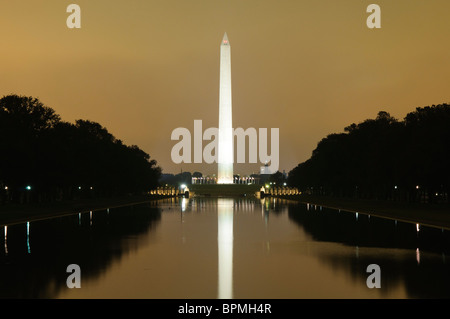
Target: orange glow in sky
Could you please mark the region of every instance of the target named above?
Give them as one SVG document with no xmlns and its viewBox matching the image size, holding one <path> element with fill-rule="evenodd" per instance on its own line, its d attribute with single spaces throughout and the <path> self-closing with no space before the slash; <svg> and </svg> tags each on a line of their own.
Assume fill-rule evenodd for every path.
<svg viewBox="0 0 450 319">
<path fill-rule="evenodd" d="M 218 127 L 220 41 L 226 31 L 231 43 L 233 106 L 233 123 L 234 127 L 280 128 L 280 170 L 288 171 L 308 158 L 319 141 L 330 133 L 342 132 L 344 127 L 376 116 L 381 109 L 400 119 L 417 107 L 449 102 L 450 66 L 449 58 L 450 46 L 450 2 L 446 0 L 376 0 L 372 1 L 358 0 L 339 1 L 331 0 L 303 1 L 281 0 L 236 0 L 94 1 L 80 0 L 74 1 L 81 7 L 82 29 L 69 29 L 66 25 L 68 0 L 23 0 L 19 1 L 4 1 L 0 6 L 0 95 L 17 94 L 36 97 L 56 111 L 66 121 L 86 119 L 98 122 L 127 144 L 136 144 L 157 160 L 165 174 L 199 170 L 205 173 L 216 173 L 217 165 L 193 164 L 176 165 L 171 161 L 170 152 L 175 142 L 170 139 L 172 129 L 183 127 L 193 130 L 194 119 L 203 120 L 204 127 Z M 376 2 L 381 8 L 381 29 L 368 29 L 366 6 Z M 237 173 L 258 172 L 260 164 L 235 167 Z"/>
</svg>

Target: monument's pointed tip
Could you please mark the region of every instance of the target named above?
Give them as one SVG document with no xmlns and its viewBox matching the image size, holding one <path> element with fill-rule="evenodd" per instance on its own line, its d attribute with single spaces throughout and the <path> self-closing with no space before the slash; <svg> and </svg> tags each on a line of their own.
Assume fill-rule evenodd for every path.
<svg viewBox="0 0 450 319">
<path fill-rule="evenodd" d="M 225 44 L 229 44 L 228 37 L 227 38 L 227 33 L 225 32 L 222 43 Z"/>
</svg>

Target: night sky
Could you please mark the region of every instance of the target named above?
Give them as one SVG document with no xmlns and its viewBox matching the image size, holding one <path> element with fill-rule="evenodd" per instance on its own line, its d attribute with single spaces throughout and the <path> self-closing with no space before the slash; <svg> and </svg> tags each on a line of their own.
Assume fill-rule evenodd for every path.
<svg viewBox="0 0 450 319">
<path fill-rule="evenodd" d="M 127 144 L 136 144 L 158 161 L 165 174 L 199 170 L 205 173 L 216 173 L 217 165 L 177 165 L 172 162 L 170 152 L 176 141 L 171 141 L 171 132 L 178 127 L 185 127 L 193 132 L 194 119 L 203 120 L 203 128 L 217 127 L 219 95 L 219 51 L 223 34 L 227 32 L 231 47 L 233 105 L 233 127 L 280 128 L 280 170 L 287 172 L 310 157 L 318 142 L 329 134 L 342 132 L 344 127 L 374 117 L 382 110 L 401 120 L 408 113 L 419 107 L 449 102 L 450 66 L 450 1 L 446 0 L 344 0 L 236 0 L 189 0 L 133 1 L 80 0 L 72 1 L 50 0 L 1 1 L 0 9 L 0 96 L 15 94 L 37 97 L 67 121 L 86 119 L 98 122 Z M 66 27 L 67 5 L 75 3 L 81 7 L 81 29 L 70 29 Z M 381 7 L 381 29 L 368 29 L 366 7 L 374 2 Z M 235 171 L 240 174 L 258 172 L 260 164 L 237 167 Z"/>
</svg>

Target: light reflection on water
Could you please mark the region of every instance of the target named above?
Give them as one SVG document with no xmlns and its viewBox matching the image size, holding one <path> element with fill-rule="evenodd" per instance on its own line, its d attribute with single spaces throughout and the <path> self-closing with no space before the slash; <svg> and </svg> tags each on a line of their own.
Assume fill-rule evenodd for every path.
<svg viewBox="0 0 450 319">
<path fill-rule="evenodd" d="M 233 219 L 233 199 L 227 198 L 219 198 L 217 206 L 218 210 L 218 285 L 218 299 L 233 299 Z"/>
<path fill-rule="evenodd" d="M 72 216 L 3 227 L 4 249 L 0 255 L 0 297 L 19 298 L 275 298 L 450 298 L 450 265 L 446 262 L 449 252 L 449 236 L 447 231 L 394 221 L 361 214 L 332 210 L 318 206 L 271 199 L 222 198 L 166 199 L 145 205 L 76 214 Z M 66 287 L 66 266 L 74 263 L 80 265 L 82 274 L 82 289 L 70 289 Z M 381 289 L 368 289 L 366 267 L 371 264 L 378 264 L 381 269 Z"/>
</svg>

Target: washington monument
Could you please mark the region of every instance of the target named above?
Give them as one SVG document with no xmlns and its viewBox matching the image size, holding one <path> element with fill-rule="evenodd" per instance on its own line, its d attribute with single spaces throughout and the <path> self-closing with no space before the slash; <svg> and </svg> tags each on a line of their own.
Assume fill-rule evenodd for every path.
<svg viewBox="0 0 450 319">
<path fill-rule="evenodd" d="M 232 116 L 232 100 L 231 77 L 231 50 L 227 35 L 225 32 L 220 49 L 220 80 L 219 103 L 219 121 L 218 144 L 218 175 L 217 184 L 233 184 L 233 166 L 234 154 L 233 139 Z"/>
</svg>

